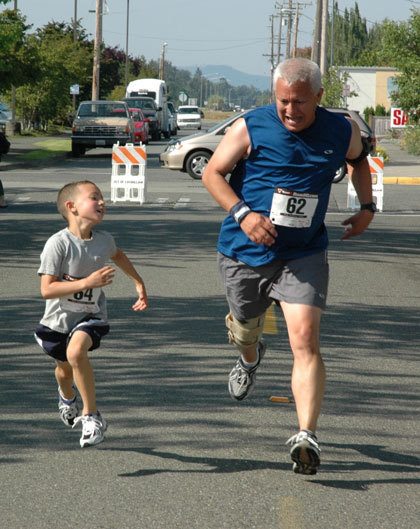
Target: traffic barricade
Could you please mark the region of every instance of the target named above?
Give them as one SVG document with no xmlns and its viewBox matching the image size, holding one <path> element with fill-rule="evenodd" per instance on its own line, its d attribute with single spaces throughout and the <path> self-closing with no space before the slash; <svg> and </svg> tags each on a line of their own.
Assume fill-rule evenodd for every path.
<svg viewBox="0 0 420 529">
<path fill-rule="evenodd" d="M 373 200 L 375 201 L 378 211 L 383 211 L 383 197 L 384 193 L 383 182 L 383 174 L 384 164 L 383 157 L 371 156 L 367 157 L 372 180 L 372 190 Z M 347 202 L 347 208 L 354 210 L 360 208 L 360 204 L 354 187 L 351 181 L 351 178 L 348 179 Z"/>
<path fill-rule="evenodd" d="M 147 155 L 145 145 L 141 145 L 127 144 L 123 146 L 114 143 L 112 153 L 111 195 L 111 202 L 138 202 L 142 205 L 146 200 L 146 169 Z"/>
</svg>

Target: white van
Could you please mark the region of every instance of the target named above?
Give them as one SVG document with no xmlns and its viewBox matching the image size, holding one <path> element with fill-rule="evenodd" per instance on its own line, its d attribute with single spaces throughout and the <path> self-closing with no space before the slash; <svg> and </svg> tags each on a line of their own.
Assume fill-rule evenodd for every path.
<svg viewBox="0 0 420 529">
<path fill-rule="evenodd" d="M 162 133 L 166 138 L 170 138 L 171 132 L 170 113 L 167 104 L 167 88 L 164 80 L 156 79 L 138 79 L 130 82 L 126 89 L 126 97 L 146 96 L 154 99 L 158 108 L 158 120 L 160 124 L 160 129 L 159 134 Z"/>
</svg>

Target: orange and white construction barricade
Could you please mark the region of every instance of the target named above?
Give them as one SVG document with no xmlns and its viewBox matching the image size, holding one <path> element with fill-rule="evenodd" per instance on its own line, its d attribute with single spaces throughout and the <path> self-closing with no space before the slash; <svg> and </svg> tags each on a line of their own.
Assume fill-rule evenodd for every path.
<svg viewBox="0 0 420 529">
<path fill-rule="evenodd" d="M 138 202 L 142 205 L 146 200 L 146 166 L 147 158 L 146 147 L 142 144 L 139 145 L 129 144 L 124 145 L 114 144 L 112 152 L 111 198 L 112 203 L 120 201 L 125 202 Z"/>
<path fill-rule="evenodd" d="M 372 179 L 372 190 L 373 198 L 376 204 L 378 211 L 383 211 L 383 199 L 384 191 L 383 184 L 384 164 L 383 157 L 369 156 L 366 158 L 368 159 L 370 171 Z M 347 207 L 353 210 L 361 208 L 358 200 L 356 192 L 350 178 L 348 179 L 347 202 Z"/>
</svg>

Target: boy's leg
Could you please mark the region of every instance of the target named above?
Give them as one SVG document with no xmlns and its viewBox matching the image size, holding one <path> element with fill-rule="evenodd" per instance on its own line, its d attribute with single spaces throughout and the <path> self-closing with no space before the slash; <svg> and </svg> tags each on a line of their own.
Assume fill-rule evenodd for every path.
<svg viewBox="0 0 420 529">
<path fill-rule="evenodd" d="M 93 414 L 97 413 L 94 373 L 88 356 L 88 352 L 93 343 L 91 338 L 86 332 L 80 331 L 75 331 L 70 340 L 67 347 L 67 358 L 73 372 L 74 380 L 83 402 L 83 415 Z"/>
<path fill-rule="evenodd" d="M 57 361 L 56 362 L 55 375 L 61 394 L 66 400 L 70 400 L 74 398 L 75 394 L 73 386 L 73 370 L 71 366 L 68 362 Z"/>
</svg>

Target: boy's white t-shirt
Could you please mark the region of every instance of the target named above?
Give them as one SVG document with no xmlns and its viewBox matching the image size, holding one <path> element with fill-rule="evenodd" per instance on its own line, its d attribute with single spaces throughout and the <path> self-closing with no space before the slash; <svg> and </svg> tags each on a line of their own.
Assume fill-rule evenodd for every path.
<svg viewBox="0 0 420 529">
<path fill-rule="evenodd" d="M 69 281 L 83 278 L 106 265 L 111 257 L 116 254 L 117 248 L 113 236 L 108 232 L 100 230 L 93 230 L 91 239 L 83 240 L 73 235 L 66 227 L 50 237 L 45 244 L 41 257 L 41 264 L 38 270 L 39 275 L 46 274 L 56 276 L 62 281 Z M 101 288 L 96 289 L 89 289 L 60 298 L 46 300 L 46 305 L 44 315 L 40 323 L 56 331 L 63 333 L 68 333 L 82 320 L 89 316 L 107 321 L 106 298 Z"/>
</svg>

